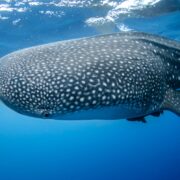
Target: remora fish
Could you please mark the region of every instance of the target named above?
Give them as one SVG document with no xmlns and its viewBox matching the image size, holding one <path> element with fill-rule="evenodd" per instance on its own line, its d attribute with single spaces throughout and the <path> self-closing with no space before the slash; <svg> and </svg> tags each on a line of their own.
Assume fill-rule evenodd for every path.
<svg viewBox="0 0 180 180">
<path fill-rule="evenodd" d="M 66 41 L 62 41 L 33 47 L 14 52 L 5 56 L 0 59 L 0 99 L 9 107 L 20 113 L 41 118 L 64 119 L 118 119 L 125 118 L 131 120 L 140 120 L 144 121 L 144 116 L 149 115 L 158 115 L 164 110 L 169 110 L 180 116 L 180 93 L 177 88 L 180 88 L 180 43 L 157 36 L 141 33 L 132 32 L 128 33 L 118 33 Z"/>
</svg>

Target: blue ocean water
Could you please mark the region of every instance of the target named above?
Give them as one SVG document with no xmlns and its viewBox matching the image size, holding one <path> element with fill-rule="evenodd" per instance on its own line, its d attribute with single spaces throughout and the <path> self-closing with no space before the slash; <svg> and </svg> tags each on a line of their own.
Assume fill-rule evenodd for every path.
<svg viewBox="0 0 180 180">
<path fill-rule="evenodd" d="M 159 118 L 151 117 L 147 117 L 148 123 L 130 122 L 123 120 L 117 120 L 69 121 L 45 120 L 24 116 L 13 111 L 1 103 L 0 106 L 0 180 L 34 180 L 38 179 L 47 180 L 101 180 L 180 180 L 180 118 L 170 112 L 166 112 Z M 15 50 L 35 45 L 67 39 L 77 38 L 105 33 L 136 30 L 156 34 L 180 41 L 180 0 L 85 0 L 48 0 L 44 1 L 40 0 L 5 0 L 0 2 L 0 57 Z"/>
</svg>

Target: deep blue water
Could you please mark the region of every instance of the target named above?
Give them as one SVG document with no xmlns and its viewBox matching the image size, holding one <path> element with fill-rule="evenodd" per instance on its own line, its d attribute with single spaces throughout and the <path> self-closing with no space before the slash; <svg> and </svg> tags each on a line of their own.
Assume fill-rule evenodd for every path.
<svg viewBox="0 0 180 180">
<path fill-rule="evenodd" d="M 34 180 L 38 179 L 49 180 L 101 180 L 180 180 L 180 118 L 169 112 L 165 112 L 160 118 L 150 117 L 147 118 L 148 123 L 130 122 L 123 120 L 65 121 L 45 120 L 27 117 L 17 113 L 9 109 L 1 103 L 0 106 L 0 180 Z M 136 30 L 161 35 L 175 40 L 180 41 L 180 0 L 147 0 L 105 1 L 101 0 L 73 1 L 62 0 L 46 1 L 25 0 L 17 1 L 5 0 L 7 1 L 0 1 L 0 57 L 15 50 L 39 44 L 60 40 L 76 38 L 93 35 L 121 31 Z"/>
</svg>

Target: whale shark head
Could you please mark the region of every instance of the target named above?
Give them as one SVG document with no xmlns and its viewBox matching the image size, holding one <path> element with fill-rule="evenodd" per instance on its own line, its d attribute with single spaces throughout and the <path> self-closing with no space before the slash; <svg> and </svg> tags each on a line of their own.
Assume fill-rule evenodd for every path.
<svg viewBox="0 0 180 180">
<path fill-rule="evenodd" d="M 14 102 L 13 100 L 9 100 L 8 97 L 4 96 L 2 98 L 1 96 L 1 100 L 4 101 L 2 102 L 12 109 L 21 114 L 28 115 L 26 116 L 31 116 L 33 117 L 46 119 L 47 118 L 52 118 L 55 112 L 55 110 L 53 110 L 53 107 L 47 106 L 47 107 L 42 104 L 42 102 L 37 102 L 37 104 L 31 105 L 30 102 L 35 100 L 33 99 L 31 99 L 29 103 L 27 98 L 26 100 L 26 104 L 28 105 L 24 106 L 23 104 L 23 107 L 20 105 L 13 103 Z"/>
<path fill-rule="evenodd" d="M 42 58 L 41 53 L 36 53 L 38 52 L 36 48 L 31 48 L 29 49 L 21 50 L 10 54 L 0 59 L 1 64 L 0 69 L 0 99 L 9 107 L 19 113 L 30 116 L 42 118 L 50 118 L 56 111 L 55 107 L 57 107 L 57 99 L 59 99 L 59 94 L 56 89 L 60 84 L 59 77 L 57 81 L 53 78 L 55 73 L 54 69 L 48 68 L 48 70 L 46 69 L 48 65 L 43 62 L 38 65 L 38 60 L 40 63 Z M 33 58 L 37 63 L 34 64 L 30 62 Z M 35 57 L 31 57 L 34 52 L 36 55 Z M 23 64 L 29 61 L 29 64 Z"/>
</svg>

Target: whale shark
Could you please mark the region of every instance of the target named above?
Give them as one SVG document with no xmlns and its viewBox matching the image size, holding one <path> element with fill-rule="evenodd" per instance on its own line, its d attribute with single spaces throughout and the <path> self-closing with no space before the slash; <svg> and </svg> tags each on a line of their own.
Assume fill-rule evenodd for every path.
<svg viewBox="0 0 180 180">
<path fill-rule="evenodd" d="M 140 121 L 145 122 L 145 117 L 149 115 L 158 116 L 165 110 L 169 110 L 180 116 L 180 43 L 160 36 L 137 32 L 124 32 L 120 33 L 107 34 L 84 38 L 61 41 L 32 47 L 19 50 L 6 55 L 0 59 L 0 98 L 2 102 L 15 111 L 22 114 L 35 117 L 49 119 L 71 120 L 76 119 L 127 119 L 133 121 Z"/>
</svg>

